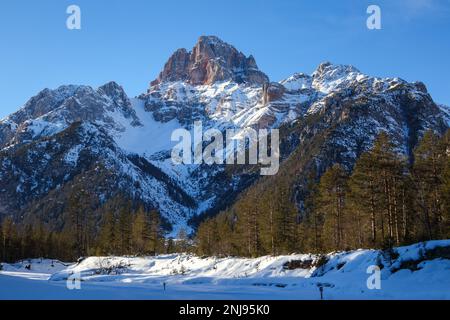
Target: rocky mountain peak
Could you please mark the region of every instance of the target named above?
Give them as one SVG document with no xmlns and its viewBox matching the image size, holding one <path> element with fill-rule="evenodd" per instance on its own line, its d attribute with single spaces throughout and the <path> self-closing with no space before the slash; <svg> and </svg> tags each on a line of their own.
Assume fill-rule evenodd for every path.
<svg viewBox="0 0 450 320">
<path fill-rule="evenodd" d="M 318 78 L 324 77 L 331 78 L 340 78 L 352 73 L 359 74 L 361 73 L 357 68 L 351 65 L 332 64 L 332 63 L 327 61 L 320 64 L 317 68 L 312 75 L 313 77 Z"/>
<path fill-rule="evenodd" d="M 97 91 L 99 94 L 103 94 L 110 98 L 117 106 L 123 106 L 121 107 L 131 108 L 131 104 L 129 99 L 122 86 L 113 81 L 111 81 L 98 88 Z"/>
<path fill-rule="evenodd" d="M 106 94 L 106 95 L 111 97 L 115 97 L 119 95 L 125 94 L 124 89 L 118 84 L 114 81 L 111 81 L 99 87 L 98 90 L 100 92 Z"/>
<path fill-rule="evenodd" d="M 328 93 L 340 87 L 344 87 L 351 82 L 364 77 L 367 77 L 356 68 L 354 66 L 350 65 L 333 64 L 329 62 L 322 62 L 318 67 L 312 74 L 312 86 L 317 90 L 323 93 Z"/>
<path fill-rule="evenodd" d="M 193 85 L 209 85 L 217 82 L 230 80 L 238 83 L 263 84 L 269 81 L 268 77 L 258 69 L 256 62 L 253 56 L 246 56 L 231 45 L 214 36 L 201 36 L 196 44 L 189 53 L 186 49 L 178 49 L 169 59 L 157 79 L 150 83 L 152 87 L 164 82 L 184 81 Z"/>
</svg>

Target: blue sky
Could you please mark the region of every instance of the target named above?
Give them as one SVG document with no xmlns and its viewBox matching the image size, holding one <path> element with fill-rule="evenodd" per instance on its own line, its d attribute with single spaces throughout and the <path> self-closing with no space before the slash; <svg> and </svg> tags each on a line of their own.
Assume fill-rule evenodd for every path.
<svg viewBox="0 0 450 320">
<path fill-rule="evenodd" d="M 146 91 L 149 82 L 155 78 L 172 52 L 181 47 L 191 49 L 200 35 L 217 35 L 246 54 L 253 54 L 260 68 L 275 82 L 297 72 L 311 73 L 323 61 L 353 65 L 368 74 L 379 76 L 398 76 L 409 81 L 421 80 L 426 84 L 435 101 L 450 105 L 450 0 L 382 0 L 299 1 L 231 0 L 223 1 L 201 0 L 181 1 L 121 0 L 47 0 L 33 1 L 14 0 L 0 3 L 0 117 L 12 113 L 43 88 L 54 88 L 62 84 L 86 84 L 96 87 L 112 79 L 123 85 L 129 95 L 134 96 Z M 380 5 L 382 12 L 382 30 L 370 30 L 366 28 L 367 8 L 370 3 Z M 82 30 L 68 30 L 66 26 L 66 8 L 71 4 L 79 5 L 82 13 Z"/>
</svg>

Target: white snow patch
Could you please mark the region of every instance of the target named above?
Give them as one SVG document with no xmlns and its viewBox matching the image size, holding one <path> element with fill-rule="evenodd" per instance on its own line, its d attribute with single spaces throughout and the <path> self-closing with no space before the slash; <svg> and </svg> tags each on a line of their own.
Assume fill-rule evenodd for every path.
<svg viewBox="0 0 450 320">
<path fill-rule="evenodd" d="M 137 99 L 131 99 L 132 104 L 136 114 L 143 125 L 144 126 L 132 126 L 130 123 L 130 119 L 123 117 L 122 113 L 111 114 L 115 121 L 117 123 L 121 124 L 124 128 L 123 132 L 118 132 L 115 136 L 115 141 L 123 150 L 145 156 L 149 156 L 157 152 L 169 150 L 173 148 L 177 143 L 171 141 L 171 135 L 174 130 L 182 127 L 176 119 L 170 121 L 166 123 L 159 122 L 154 119 L 152 113 L 144 110 L 144 101 Z"/>
</svg>

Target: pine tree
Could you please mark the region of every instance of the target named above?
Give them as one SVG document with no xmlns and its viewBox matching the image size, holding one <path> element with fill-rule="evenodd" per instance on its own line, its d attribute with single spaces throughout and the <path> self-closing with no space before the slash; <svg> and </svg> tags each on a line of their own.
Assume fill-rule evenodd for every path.
<svg viewBox="0 0 450 320">
<path fill-rule="evenodd" d="M 131 239 L 132 217 L 131 202 L 128 202 L 122 206 L 119 210 L 119 214 L 117 227 L 118 231 L 118 235 L 119 253 L 122 255 L 132 254 Z"/>
<path fill-rule="evenodd" d="M 414 158 L 413 175 L 417 193 L 417 201 L 418 211 L 423 213 L 422 217 L 425 233 L 427 239 L 439 238 L 443 235 L 444 205 L 445 201 L 442 196 L 442 187 L 445 177 L 444 172 L 448 159 L 443 141 L 433 131 L 427 131 L 417 147 L 414 151 Z"/>
<path fill-rule="evenodd" d="M 117 248 L 118 239 L 116 221 L 116 217 L 112 211 L 108 211 L 104 216 L 102 222 L 99 234 L 98 245 L 100 255 L 101 254 L 105 254 L 109 255 L 118 253 Z"/>
<path fill-rule="evenodd" d="M 213 221 L 212 235 L 214 240 L 212 242 L 216 244 L 213 247 L 213 251 L 215 255 L 220 254 L 230 255 L 235 254 L 234 238 L 233 221 L 233 217 L 229 215 L 225 214 L 219 214 Z"/>
<path fill-rule="evenodd" d="M 66 221 L 67 221 L 64 232 L 67 236 L 71 238 L 70 242 L 73 246 L 73 250 L 76 256 L 80 256 L 89 255 L 91 247 L 94 241 L 94 211 L 92 207 L 92 199 L 86 190 L 77 185 L 75 185 L 72 189 L 67 202 L 66 213 Z"/>
<path fill-rule="evenodd" d="M 45 255 L 46 258 L 58 258 L 60 253 L 56 250 L 55 249 L 56 245 L 55 244 L 57 240 L 53 232 L 47 232 L 46 236 L 44 241 L 45 241 L 46 254 Z"/>
<path fill-rule="evenodd" d="M 143 207 L 141 206 L 138 210 L 134 217 L 132 225 L 132 233 L 131 231 L 133 253 L 142 255 L 148 252 L 150 245 L 150 227 L 148 219 Z"/>
<path fill-rule="evenodd" d="M 317 173 L 315 169 L 312 169 L 308 177 L 307 184 L 307 189 L 308 193 L 305 199 L 304 206 L 304 218 L 300 227 L 305 244 L 303 250 L 315 252 L 321 252 L 323 249 L 322 237 L 323 217 L 321 210 L 318 210 L 319 194 L 319 186 L 317 180 Z"/>
<path fill-rule="evenodd" d="M 196 235 L 197 253 L 201 255 L 210 255 L 208 256 L 215 254 L 222 253 L 215 250 L 220 241 L 217 237 L 218 235 L 217 228 L 216 219 L 208 219 L 199 225 Z"/>
<path fill-rule="evenodd" d="M 260 212 L 258 218 L 259 232 L 260 250 L 262 254 L 268 254 L 275 255 L 277 251 L 278 238 L 277 237 L 277 223 L 276 219 L 277 209 L 275 203 L 274 198 L 270 199 L 266 197 L 262 197 L 258 204 Z"/>
<path fill-rule="evenodd" d="M 236 209 L 238 224 L 239 225 L 237 238 L 243 239 L 239 245 L 243 250 L 243 255 L 248 256 L 258 256 L 260 252 L 260 228 L 258 215 L 259 213 L 259 206 L 258 202 L 254 197 L 254 192 L 248 193 L 248 197 L 247 201 L 243 201 L 239 202 Z"/>
<path fill-rule="evenodd" d="M 324 214 L 324 232 L 325 248 L 342 250 L 345 246 L 344 232 L 345 226 L 344 208 L 345 202 L 345 194 L 347 187 L 347 174 L 345 170 L 341 165 L 335 164 L 324 173 L 320 180 L 319 189 L 319 210 Z"/>
<path fill-rule="evenodd" d="M 285 184 L 282 184 L 278 189 L 277 205 L 278 211 L 275 220 L 279 226 L 275 228 L 281 231 L 279 239 L 279 251 L 283 253 L 292 253 L 296 250 L 298 239 L 298 212 L 292 201 L 285 201 L 290 198 L 291 192 L 289 187 Z"/>
<path fill-rule="evenodd" d="M 33 237 L 33 229 L 31 224 L 27 224 L 29 225 L 25 225 L 22 229 L 21 244 L 21 256 L 24 257 L 32 258 L 36 258 L 34 250 L 34 247 L 35 243 Z"/>
<path fill-rule="evenodd" d="M 4 257 L 3 255 L 3 261 L 8 262 L 13 262 L 20 257 L 19 248 L 20 250 L 20 245 L 18 242 L 18 236 L 16 227 L 14 222 L 12 218 L 8 216 L 3 220 L 2 225 L 2 244 Z"/>
<path fill-rule="evenodd" d="M 33 237 L 35 244 L 34 248 L 36 257 L 49 257 L 48 252 L 47 244 L 46 242 L 48 231 L 42 221 L 37 221 L 34 228 Z"/>
<path fill-rule="evenodd" d="M 163 234 L 161 224 L 161 218 L 159 212 L 155 210 L 152 210 L 149 215 L 149 219 L 150 224 L 149 229 L 149 243 L 148 250 L 150 254 L 156 255 L 161 252 L 164 245 Z"/>
<path fill-rule="evenodd" d="M 361 246 L 365 244 L 367 240 L 363 239 L 363 234 L 370 234 L 368 243 L 373 246 L 377 245 L 379 229 L 378 223 L 380 219 L 379 216 L 381 211 L 380 200 L 381 190 L 379 182 L 379 174 L 375 163 L 376 159 L 369 153 L 364 153 L 357 161 L 349 181 L 350 193 L 349 191 L 348 208 L 351 214 L 357 216 L 358 226 L 357 224 L 358 234 L 358 241 Z M 368 227 L 364 222 L 368 221 Z"/>
</svg>

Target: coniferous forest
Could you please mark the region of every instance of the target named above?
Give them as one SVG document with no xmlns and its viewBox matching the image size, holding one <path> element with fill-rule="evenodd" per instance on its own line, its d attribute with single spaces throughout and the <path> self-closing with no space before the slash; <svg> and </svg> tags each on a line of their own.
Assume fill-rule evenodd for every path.
<svg viewBox="0 0 450 320">
<path fill-rule="evenodd" d="M 5 218 L 0 225 L 0 257 L 2 261 L 14 261 L 25 258 L 45 257 L 71 261 L 85 255 L 148 255 L 189 251 L 201 255 L 223 255 L 246 256 L 275 255 L 299 252 L 313 252 L 318 253 L 359 248 L 387 248 L 425 240 L 450 238 L 450 131 L 441 137 L 429 130 L 411 153 L 411 159 L 402 156 L 387 134 L 381 133 L 370 150 L 361 155 L 351 171 L 339 164 L 334 164 L 319 178 L 314 171 L 308 179 L 308 195 L 300 210 L 293 202 L 284 200 L 292 193 L 288 183 L 279 183 L 268 192 L 256 184 L 248 189 L 232 207 L 201 223 L 190 240 L 182 229 L 176 240 L 165 238 L 164 223 L 156 210 L 149 210 L 119 195 L 106 202 L 101 208 L 94 211 L 90 209 L 89 195 L 75 188 L 70 196 L 64 215 L 64 223 L 59 228 L 39 220 L 18 222 L 9 217 Z"/>
<path fill-rule="evenodd" d="M 199 226 L 196 238 L 197 250 L 199 254 L 212 255 L 236 255 L 253 257 L 263 255 L 275 255 L 299 252 L 314 252 L 318 253 L 359 248 L 387 248 L 425 240 L 450 238 L 450 130 L 442 138 L 428 130 L 412 153 L 412 162 L 401 156 L 387 134 L 382 132 L 376 140 L 372 149 L 362 154 L 351 171 L 338 164 L 332 165 L 318 180 L 314 172 L 308 180 L 309 194 L 300 211 L 292 202 L 284 201 L 291 191 L 287 185 L 280 184 L 268 191 L 252 188 L 230 209 L 206 221 Z"/>
<path fill-rule="evenodd" d="M 176 247 L 172 240 L 164 241 L 163 222 L 158 212 L 154 210 L 145 210 L 143 206 L 133 207 L 132 202 L 119 195 L 108 201 L 98 212 L 90 211 L 85 200 L 90 198 L 80 190 L 72 194 L 67 207 L 64 227 L 58 231 L 41 221 L 35 221 L 19 223 L 14 222 L 12 218 L 8 217 L 3 220 L 0 230 L 1 239 L 0 256 L 2 261 L 10 262 L 21 259 L 42 257 L 59 259 L 65 261 L 73 261 L 82 256 L 99 255 L 152 255 L 177 251 Z M 100 222 L 95 220 L 100 215 Z"/>
</svg>

